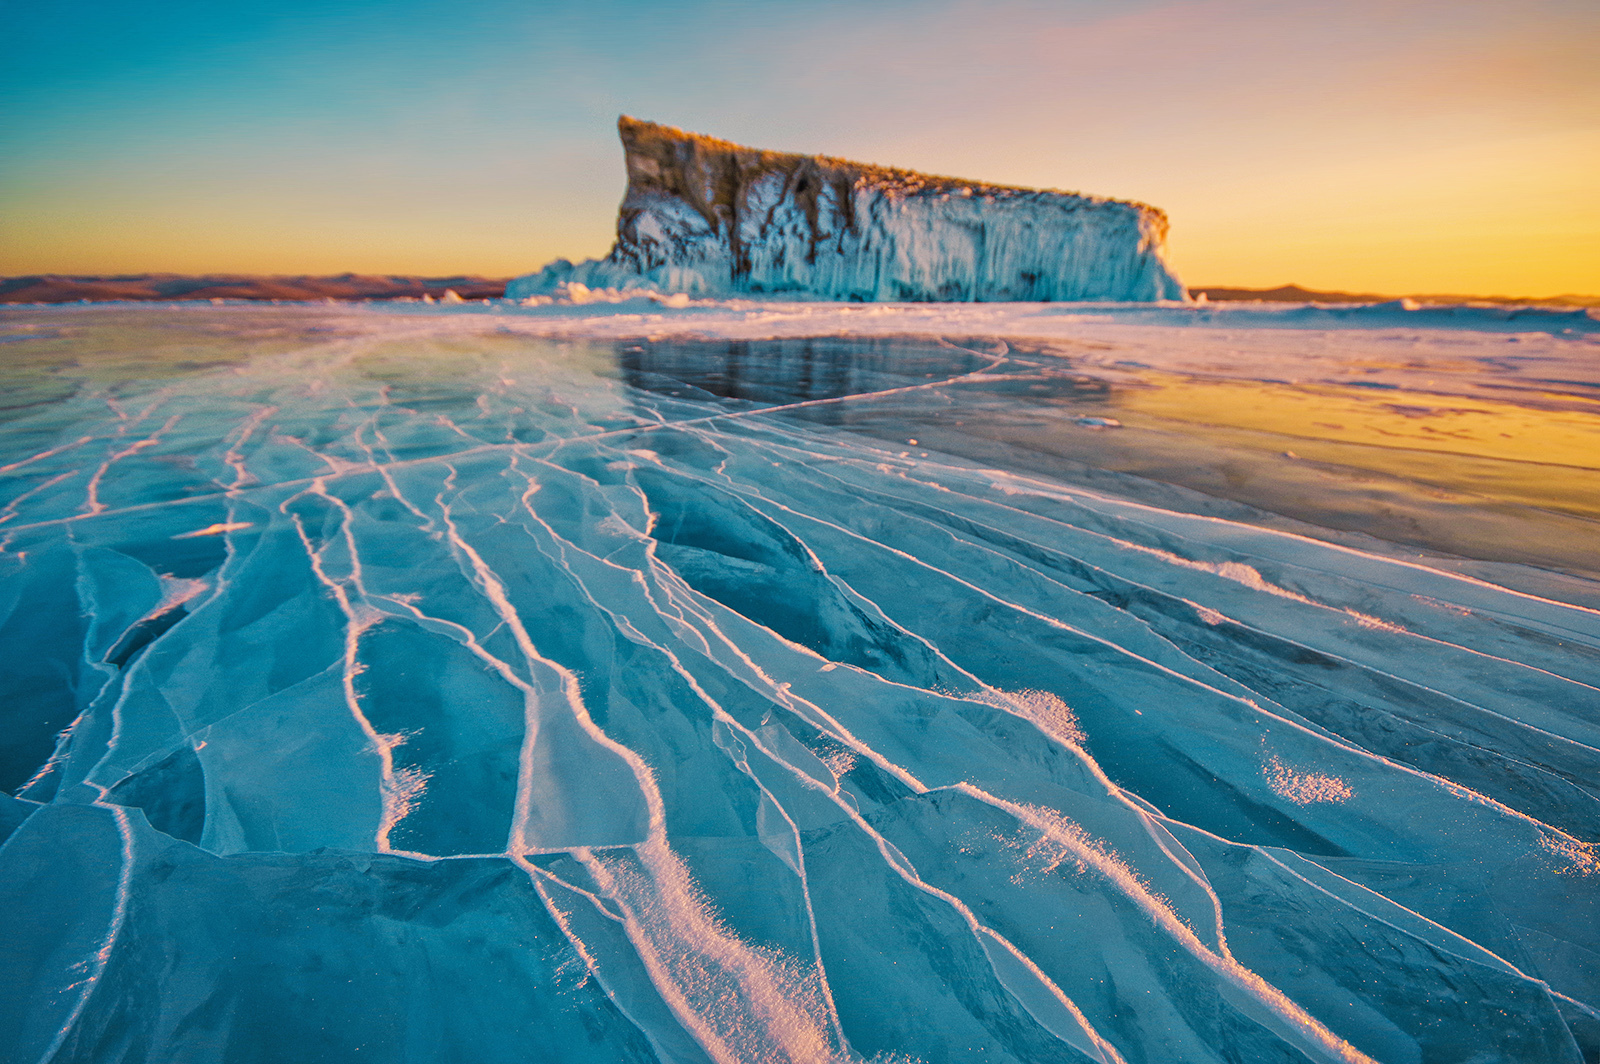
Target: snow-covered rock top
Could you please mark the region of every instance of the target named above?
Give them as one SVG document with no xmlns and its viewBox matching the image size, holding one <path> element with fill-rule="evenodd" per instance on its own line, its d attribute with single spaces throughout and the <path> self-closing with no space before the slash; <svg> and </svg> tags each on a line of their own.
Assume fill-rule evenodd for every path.
<svg viewBox="0 0 1600 1064">
<path fill-rule="evenodd" d="M 1081 194 L 980 183 L 819 156 L 764 151 L 624 116 L 618 120 L 630 183 L 619 213 L 617 242 L 607 257 L 575 264 L 563 259 L 509 283 L 507 296 L 514 298 L 550 293 L 564 283 L 579 283 L 594 288 L 643 289 L 703 296 L 767 293 L 862 301 L 1148 301 L 1185 299 L 1185 291 L 1162 259 L 1168 219 L 1158 208 Z"/>
</svg>

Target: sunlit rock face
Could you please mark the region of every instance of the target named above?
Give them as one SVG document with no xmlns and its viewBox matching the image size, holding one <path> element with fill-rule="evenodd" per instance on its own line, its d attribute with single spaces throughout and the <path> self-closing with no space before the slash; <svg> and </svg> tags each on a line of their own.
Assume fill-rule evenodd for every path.
<svg viewBox="0 0 1600 1064">
<path fill-rule="evenodd" d="M 986 184 L 824 157 L 763 151 L 624 116 L 618 121 L 630 181 L 618 220 L 618 240 L 607 258 L 574 264 L 563 259 L 511 283 L 507 295 L 517 298 L 551 292 L 569 281 L 596 288 L 642 287 L 694 295 L 785 293 L 858 301 L 1148 301 L 1185 298 L 1184 290 L 1161 258 L 1168 222 L 1162 211 L 1146 205 L 1077 194 Z"/>
</svg>

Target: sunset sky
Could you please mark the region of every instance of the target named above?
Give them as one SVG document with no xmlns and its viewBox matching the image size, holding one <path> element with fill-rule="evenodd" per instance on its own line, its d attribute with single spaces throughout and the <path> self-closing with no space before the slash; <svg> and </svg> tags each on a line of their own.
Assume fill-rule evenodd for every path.
<svg viewBox="0 0 1600 1064">
<path fill-rule="evenodd" d="M 965 177 L 1144 200 L 1169 212 L 1171 261 L 1186 283 L 1542 296 L 1600 292 L 1600 13 L 1595 0 L 1194 0 L 1187 2 L 688 0 L 684 4 L 290 0 L 270 5 L 39 0 L 6 4 L 0 44 L 0 274 L 174 271 L 475 273 L 500 277 L 607 250 L 625 180 L 613 122 L 620 112 L 767 148 L 820 153 Z"/>
</svg>

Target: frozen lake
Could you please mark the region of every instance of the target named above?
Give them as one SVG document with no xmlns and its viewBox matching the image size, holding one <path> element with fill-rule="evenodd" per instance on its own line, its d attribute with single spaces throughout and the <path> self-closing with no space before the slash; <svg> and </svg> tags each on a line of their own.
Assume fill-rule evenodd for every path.
<svg viewBox="0 0 1600 1064">
<path fill-rule="evenodd" d="M 0 314 L 0 888 L 0 1058 L 9 1061 L 982 1061 L 1583 1061 L 1600 1053 L 1600 329 L 1592 316 L 1460 308 L 1263 309 L 667 303 L 639 300 L 531 307 L 107 306 L 17 309 Z"/>
</svg>

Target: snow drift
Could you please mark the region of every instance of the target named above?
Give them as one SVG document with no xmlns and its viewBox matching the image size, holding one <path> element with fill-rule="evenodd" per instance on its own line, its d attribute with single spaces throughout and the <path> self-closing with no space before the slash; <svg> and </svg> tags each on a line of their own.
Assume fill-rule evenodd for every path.
<svg viewBox="0 0 1600 1064">
<path fill-rule="evenodd" d="M 571 281 L 593 288 L 643 288 L 700 295 L 783 293 L 856 301 L 1145 301 L 1185 299 L 1184 290 L 1162 259 L 1167 220 L 1162 211 L 1147 205 L 1076 194 L 972 182 L 825 157 L 763 151 L 624 116 L 618 120 L 630 182 L 619 214 L 617 241 L 607 258 L 574 264 L 564 259 L 510 283 L 506 295 L 516 298 L 548 293 Z"/>
</svg>

